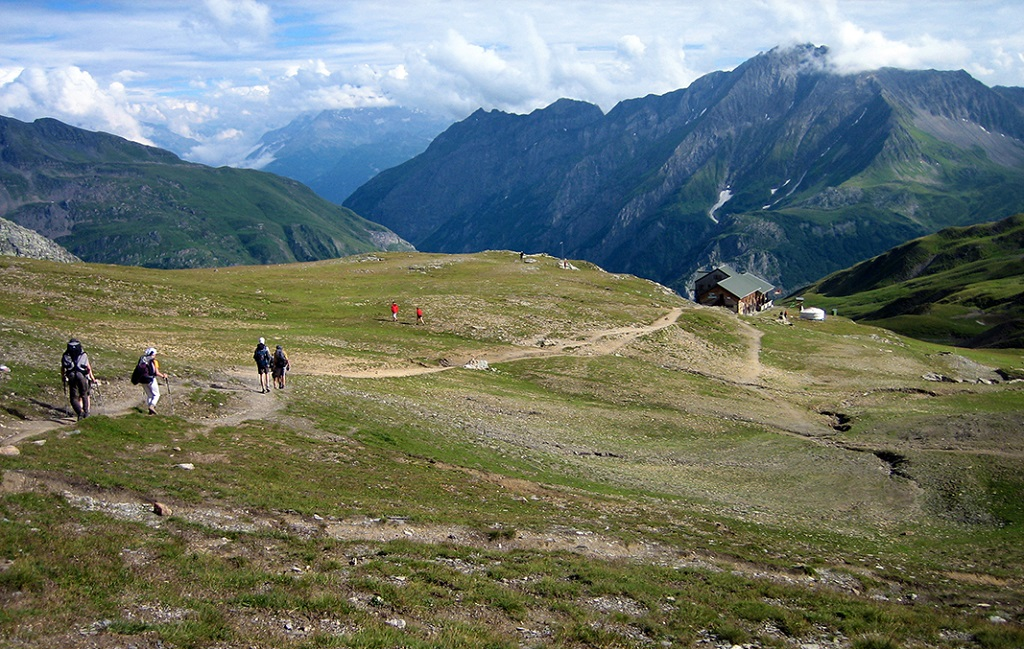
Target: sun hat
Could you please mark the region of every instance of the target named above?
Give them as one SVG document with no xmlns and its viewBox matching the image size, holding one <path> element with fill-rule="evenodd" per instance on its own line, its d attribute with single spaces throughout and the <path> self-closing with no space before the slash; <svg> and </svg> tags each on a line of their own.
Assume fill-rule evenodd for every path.
<svg viewBox="0 0 1024 649">
<path fill-rule="evenodd" d="M 258 341 L 260 345 L 261 344 L 265 344 L 265 339 L 262 337 L 260 337 Z"/>
<path fill-rule="evenodd" d="M 145 350 L 144 355 L 147 356 L 154 356 L 157 354 L 157 350 L 153 347 L 150 347 Z"/>
</svg>

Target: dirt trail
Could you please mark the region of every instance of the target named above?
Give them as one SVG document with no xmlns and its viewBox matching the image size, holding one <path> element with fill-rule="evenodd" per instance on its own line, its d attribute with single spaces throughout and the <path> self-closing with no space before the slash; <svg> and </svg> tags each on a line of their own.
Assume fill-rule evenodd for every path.
<svg viewBox="0 0 1024 649">
<path fill-rule="evenodd" d="M 535 341 L 536 347 L 499 350 L 485 358 L 488 362 L 507 362 L 529 358 L 573 354 L 598 356 L 614 354 L 636 339 L 672 325 L 678 320 L 683 310 L 677 307 L 647 326 L 628 326 L 594 331 L 582 340 L 571 340 L 542 338 Z M 259 392 L 253 371 L 234 367 L 210 387 L 236 394 L 242 402 L 240 406 L 211 418 L 203 419 L 201 423 L 207 427 L 237 425 L 248 420 L 270 418 L 283 407 L 275 390 L 267 394 Z M 99 385 L 99 398 L 94 398 L 93 409 L 94 414 L 116 417 L 126 415 L 139 407 L 142 402 L 141 389 L 134 386 L 109 384 Z M 55 429 L 75 424 L 74 417 L 56 418 L 40 420 L 18 420 L 8 425 L 0 439 L 0 446 L 12 445 Z M 443 371 L 462 366 L 453 364 L 446 366 L 413 365 L 396 368 L 379 368 L 362 371 L 336 371 L 329 374 L 346 378 L 381 378 L 408 377 Z M 160 404 L 160 412 L 173 414 L 175 400 L 185 394 L 185 388 L 179 380 L 169 384 L 161 384 L 163 394 Z"/>
<path fill-rule="evenodd" d="M 237 368 L 225 374 L 221 381 L 211 384 L 212 389 L 240 394 L 240 403 L 237 407 L 213 417 L 200 420 L 201 424 L 208 427 L 237 425 L 247 420 L 269 418 L 283 406 L 273 393 L 263 394 L 256 389 L 256 378 L 251 373 Z M 144 410 L 144 399 L 141 388 L 124 383 L 104 383 L 95 388 L 92 403 L 92 415 L 97 416 L 119 417 Z M 70 414 L 46 419 L 23 419 L 9 423 L 0 435 L 0 446 L 9 446 L 62 427 L 76 425 L 76 418 Z M 179 379 L 160 383 L 161 395 L 158 410 L 163 415 L 174 415 L 176 406 L 180 415 L 188 417 L 183 411 L 186 405 L 182 400 L 189 387 Z M 70 411 L 70 406 L 60 408 L 50 407 L 55 412 Z"/>
<path fill-rule="evenodd" d="M 76 421 L 69 405 L 65 403 L 59 408 L 50 406 L 53 412 L 67 411 L 67 416 L 56 416 L 46 419 L 28 419 L 16 420 L 6 426 L 0 438 L 0 446 L 13 445 L 26 439 L 31 438 L 61 427 L 74 425 Z M 108 382 L 95 387 L 92 399 L 92 414 L 115 417 L 128 414 L 133 408 L 143 403 L 141 389 L 132 389 L 132 397 L 122 393 L 115 393 Z"/>
<path fill-rule="evenodd" d="M 284 407 L 278 395 L 279 390 L 275 389 L 268 393 L 261 392 L 258 388 L 258 379 L 253 370 L 246 371 L 238 368 L 226 372 L 225 378 L 229 379 L 226 386 L 223 382 L 213 384 L 214 389 L 236 393 L 241 400 L 241 407 L 236 408 L 229 412 L 221 413 L 217 416 L 202 420 L 204 425 L 208 428 L 223 426 L 236 426 L 245 421 L 254 420 L 266 420 L 271 418 Z"/>
<path fill-rule="evenodd" d="M 530 341 L 531 346 L 509 349 L 502 349 L 475 360 L 484 360 L 489 363 L 508 362 L 531 358 L 557 356 L 569 354 L 591 356 L 611 355 L 618 352 L 630 343 L 641 337 L 673 325 L 684 311 L 681 307 L 677 307 L 658 319 L 650 325 L 621 327 L 594 331 L 583 339 L 556 339 L 544 337 Z M 384 368 L 364 370 L 343 370 L 330 373 L 345 378 L 386 378 L 407 377 L 438 372 L 462 366 L 460 363 L 446 366 L 415 365 L 401 368 Z"/>
</svg>

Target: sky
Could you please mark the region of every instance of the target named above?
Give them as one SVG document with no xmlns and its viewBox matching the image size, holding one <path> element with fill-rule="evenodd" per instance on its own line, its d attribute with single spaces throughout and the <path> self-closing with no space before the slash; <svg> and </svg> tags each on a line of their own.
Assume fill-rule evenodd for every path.
<svg viewBox="0 0 1024 649">
<path fill-rule="evenodd" d="M 479 108 L 527 113 L 566 97 L 595 103 L 607 112 L 620 100 L 679 90 L 710 71 L 729 70 L 761 52 L 800 43 L 828 46 L 837 73 L 891 66 L 912 69 L 965 70 L 985 85 L 1024 86 L 1024 0 L 589 0 L 80 0 L 0 0 L 0 114 L 25 121 L 49 116 L 81 128 L 112 133 L 150 145 L 158 132 L 191 140 L 182 157 L 211 165 L 238 164 L 266 131 L 284 126 L 300 114 L 331 109 L 396 105 L 460 120 Z"/>
</svg>

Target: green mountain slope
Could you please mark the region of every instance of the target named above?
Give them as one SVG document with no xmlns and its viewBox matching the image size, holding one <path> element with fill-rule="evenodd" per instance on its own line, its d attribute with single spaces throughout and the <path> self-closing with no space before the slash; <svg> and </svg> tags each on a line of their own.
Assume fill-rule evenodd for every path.
<svg viewBox="0 0 1024 649">
<path fill-rule="evenodd" d="M 169 152 L 135 144 L 114 136 L 75 129 L 54 120 L 38 120 L 31 125 L 0 116 L 0 216 L 45 235 L 86 261 L 168 268 L 177 268 L 276 263 L 325 259 L 372 250 L 412 248 L 389 230 L 319 198 L 302 184 L 266 173 L 185 163 Z"/>
<path fill-rule="evenodd" d="M 838 318 L 785 325 L 771 313 L 751 318 L 693 304 L 655 284 L 575 261 L 571 271 L 550 257 L 499 251 L 470 255 L 377 253 L 303 264 L 168 270 L 0 257 L 0 394 L 0 645 L 16 647 L 416 647 L 420 648 L 767 647 L 1007 649 L 1024 645 L 1024 383 L 1000 381 L 994 370 L 1021 368 L 1020 350 L 954 350 Z M 67 419 L 67 401 L 55 368 L 69 336 L 82 340 L 101 381 L 90 418 Z M 286 388 L 261 393 L 251 354 L 259 336 L 286 348 L 292 365 Z M 161 369 L 170 374 L 154 417 L 146 414 L 141 389 L 127 380 L 138 356 L 149 344 L 158 347 Z M 931 372 L 965 380 L 960 383 L 930 381 Z M 399 322 L 391 322 L 391 301 L 400 304 Z"/>
<path fill-rule="evenodd" d="M 911 241 L 884 254 L 829 276 L 800 292 L 807 301 L 830 309 L 836 308 L 849 317 L 922 339 L 967 346 L 1024 348 L 1024 213 L 997 222 L 968 227 L 945 229 L 935 234 Z"/>
</svg>

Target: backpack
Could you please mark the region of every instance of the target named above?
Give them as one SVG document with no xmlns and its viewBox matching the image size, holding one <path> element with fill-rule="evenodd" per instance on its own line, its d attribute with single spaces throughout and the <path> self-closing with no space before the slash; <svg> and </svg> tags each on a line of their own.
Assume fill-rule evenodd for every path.
<svg viewBox="0 0 1024 649">
<path fill-rule="evenodd" d="M 276 350 L 274 354 L 274 364 L 275 368 L 283 368 L 288 365 L 288 361 L 283 350 Z"/>
<path fill-rule="evenodd" d="M 88 374 L 88 357 L 84 352 L 81 344 L 76 341 L 68 342 L 67 351 L 62 355 L 61 364 L 65 376 L 69 376 L 74 373 Z"/>
<path fill-rule="evenodd" d="M 262 369 L 269 368 L 271 361 L 271 355 L 269 349 L 264 345 L 257 348 L 254 354 L 254 359 L 256 362 L 258 367 Z"/>
<path fill-rule="evenodd" d="M 131 376 L 131 382 L 133 385 L 137 385 L 151 382 L 155 376 L 151 369 L 150 365 L 143 356 L 138 362 Z"/>
</svg>

